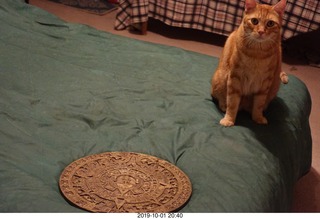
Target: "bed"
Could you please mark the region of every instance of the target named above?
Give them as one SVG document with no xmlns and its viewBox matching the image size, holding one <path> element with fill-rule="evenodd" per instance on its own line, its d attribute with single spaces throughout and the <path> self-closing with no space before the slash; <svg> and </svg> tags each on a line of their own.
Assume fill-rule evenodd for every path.
<svg viewBox="0 0 320 219">
<path fill-rule="evenodd" d="M 244 0 L 240 1 L 224 0 L 120 0 L 115 23 L 115 29 L 122 30 L 134 25 L 141 24 L 141 30 L 144 35 L 147 30 L 147 23 L 149 18 L 156 19 L 168 25 L 178 27 L 195 29 L 228 36 L 232 32 L 240 25 L 244 11 Z M 284 40 L 300 34 L 316 30 L 320 28 L 320 2 L 317 0 L 287 0 L 287 4 L 286 11 L 284 15 L 282 39 Z M 279 0 L 261 0 L 260 3 L 269 4 L 275 4 Z"/>
<path fill-rule="evenodd" d="M 143 42 L 106 33 L 84 25 L 67 23 L 52 15 L 31 5 L 25 4 L 23 0 L 2 0 L 0 6 L 0 202 L 0 212 L 80 212 L 85 211 L 69 203 L 60 192 L 58 182 L 63 169 L 72 162 L 85 156 L 107 152 L 135 152 L 155 156 L 174 164 L 188 175 L 192 184 L 192 197 L 179 212 L 290 212 L 294 186 L 298 179 L 309 171 L 311 163 L 312 142 L 309 124 L 311 102 L 308 90 L 303 82 L 291 75 L 289 84 L 281 86 L 279 93 L 265 113 L 270 124 L 265 126 L 255 124 L 246 113 L 239 113 L 236 126 L 228 128 L 219 125 L 219 120 L 224 116 L 210 98 L 210 80 L 218 62 L 217 58 L 172 47 Z"/>
</svg>

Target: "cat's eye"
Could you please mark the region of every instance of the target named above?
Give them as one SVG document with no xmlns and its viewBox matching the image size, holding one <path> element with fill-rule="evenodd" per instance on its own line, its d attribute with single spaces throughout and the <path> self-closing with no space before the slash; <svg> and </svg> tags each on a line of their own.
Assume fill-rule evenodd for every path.
<svg viewBox="0 0 320 219">
<path fill-rule="evenodd" d="M 251 21 L 251 22 L 253 25 L 257 25 L 259 22 L 260 21 L 256 18 L 252 18 Z"/>
<path fill-rule="evenodd" d="M 267 27 L 273 27 L 275 24 L 275 22 L 271 20 L 270 19 L 267 23 Z"/>
</svg>

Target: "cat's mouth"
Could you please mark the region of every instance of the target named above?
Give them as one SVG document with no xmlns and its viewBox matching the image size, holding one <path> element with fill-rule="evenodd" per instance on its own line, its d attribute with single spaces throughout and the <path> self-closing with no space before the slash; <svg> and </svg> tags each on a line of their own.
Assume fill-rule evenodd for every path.
<svg viewBox="0 0 320 219">
<path fill-rule="evenodd" d="M 267 35 L 265 34 L 255 34 L 254 37 L 255 40 L 259 42 L 262 42 L 268 39 Z"/>
</svg>

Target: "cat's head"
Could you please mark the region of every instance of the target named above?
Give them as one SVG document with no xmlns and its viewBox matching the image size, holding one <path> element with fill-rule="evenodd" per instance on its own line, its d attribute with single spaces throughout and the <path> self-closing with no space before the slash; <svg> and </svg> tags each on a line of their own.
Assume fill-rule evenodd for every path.
<svg viewBox="0 0 320 219">
<path fill-rule="evenodd" d="M 286 0 L 281 0 L 276 4 L 272 6 L 263 4 L 259 4 L 254 0 L 246 0 L 245 5 L 245 11 L 243 21 L 243 25 L 246 36 L 250 40 L 261 43 L 264 42 L 270 42 L 279 39 L 281 32 L 281 23 L 286 4 Z"/>
</svg>

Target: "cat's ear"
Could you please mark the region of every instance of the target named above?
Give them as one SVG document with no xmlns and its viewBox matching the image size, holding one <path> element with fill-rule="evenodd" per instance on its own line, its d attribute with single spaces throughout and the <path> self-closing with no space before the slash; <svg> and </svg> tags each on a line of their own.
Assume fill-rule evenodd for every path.
<svg viewBox="0 0 320 219">
<path fill-rule="evenodd" d="M 280 0 L 277 4 L 273 6 L 273 9 L 281 16 L 283 15 L 285 10 L 286 4 L 286 0 Z"/>
<path fill-rule="evenodd" d="M 249 12 L 254 9 L 255 9 L 256 5 L 257 4 L 255 0 L 246 0 L 245 3 L 245 12 Z"/>
</svg>

